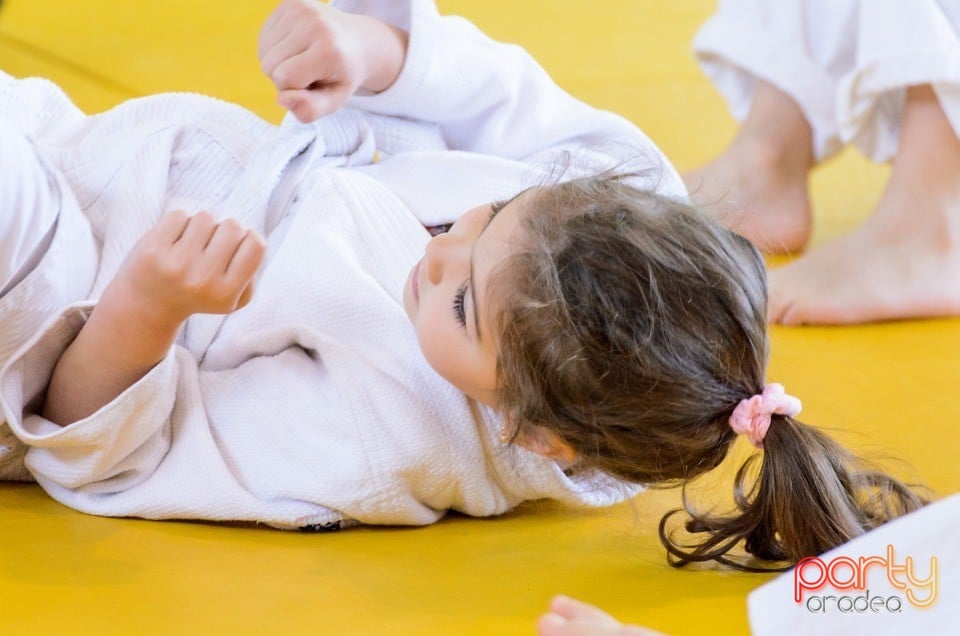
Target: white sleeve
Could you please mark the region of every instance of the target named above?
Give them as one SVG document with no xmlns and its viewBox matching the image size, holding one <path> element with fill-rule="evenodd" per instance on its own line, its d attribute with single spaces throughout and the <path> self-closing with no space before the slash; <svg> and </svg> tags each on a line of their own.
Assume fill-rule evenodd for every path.
<svg viewBox="0 0 960 636">
<path fill-rule="evenodd" d="M 453 150 L 465 150 L 515 159 L 526 159 L 548 150 L 590 148 L 616 144 L 620 151 L 643 156 L 672 170 L 662 153 L 635 125 L 618 115 L 589 106 L 562 90 L 522 47 L 494 42 L 467 20 L 456 16 L 442 17 L 431 0 L 408 0 L 404 2 L 361 0 L 342 0 L 335 5 L 344 10 L 366 13 L 409 29 L 410 37 L 406 60 L 400 75 L 391 87 L 377 95 L 353 97 L 350 106 L 378 114 L 433 122 L 439 125 L 448 147 Z"/>
<path fill-rule="evenodd" d="M 146 375 L 92 415 L 64 427 L 39 416 L 45 389 L 57 361 L 85 324 L 92 303 L 72 305 L 49 322 L 0 369 L 0 407 L 14 435 L 26 445 L 25 466 L 49 495 L 65 505 L 88 513 L 109 516 L 134 516 L 152 519 L 166 518 L 258 521 L 282 528 L 342 525 L 344 515 L 298 495 L 297 488 L 282 480 L 273 481 L 272 467 L 251 466 L 249 472 L 234 464 L 228 447 L 222 447 L 209 410 L 224 400 L 212 399 L 208 403 L 201 384 L 198 362 L 188 350 L 177 345 Z M 244 435 L 256 415 L 232 419 L 226 425 Z M 276 494 L 263 494 L 263 480 L 252 484 L 243 476 L 252 473 L 264 478 Z M 288 358 L 267 356 L 254 358 L 281 368 Z M 228 386 L 238 375 L 226 373 L 225 382 Z M 288 449 L 280 439 L 280 450 Z"/>
<path fill-rule="evenodd" d="M 43 164 L 32 144 L 24 134 L 5 121 L 0 120 L 0 297 L 17 284 L 36 266 L 48 246 L 51 239 L 60 204 L 57 182 Z"/>
<path fill-rule="evenodd" d="M 157 467 L 170 446 L 170 416 L 174 406 L 178 372 L 178 366 L 173 351 L 148 373 L 114 400 L 90 416 L 64 427 L 56 424 L 37 414 L 46 386 L 59 358 L 82 328 L 92 307 L 91 302 L 69 307 L 49 322 L 11 358 L 0 373 L 0 400 L 6 420 L 14 434 L 27 445 L 26 465 L 38 481 L 53 495 L 58 491 L 84 491 L 88 494 L 105 494 L 126 490 L 147 478 Z"/>
</svg>

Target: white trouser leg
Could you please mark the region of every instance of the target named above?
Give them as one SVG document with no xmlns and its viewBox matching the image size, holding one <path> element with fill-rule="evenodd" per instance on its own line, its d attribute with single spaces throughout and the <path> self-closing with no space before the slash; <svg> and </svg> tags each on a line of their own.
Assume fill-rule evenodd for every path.
<svg viewBox="0 0 960 636">
<path fill-rule="evenodd" d="M 838 121 L 842 139 L 853 143 L 868 157 L 876 161 L 887 161 L 896 153 L 907 88 L 912 85 L 931 84 L 949 121 L 960 137 L 960 0 L 861 0 L 857 37 L 856 68 L 841 79 L 838 86 L 837 101 Z"/>
<path fill-rule="evenodd" d="M 907 86 L 931 83 L 955 131 L 960 129 L 960 0 L 721 0 L 718 12 L 703 25 L 693 44 L 701 66 L 729 103 L 735 118 L 746 117 L 757 81 L 765 80 L 791 96 L 801 107 L 813 129 L 815 155 L 819 161 L 830 156 L 846 143 L 853 143 L 873 161 L 888 161 L 896 151 Z"/>
<path fill-rule="evenodd" d="M 747 115 L 757 83 L 764 80 L 791 96 L 800 106 L 812 128 L 815 157 L 823 160 L 839 150 L 842 145 L 837 124 L 835 98 L 838 79 L 853 69 L 856 48 L 857 0 L 721 0 L 717 13 L 704 24 L 694 40 L 694 50 L 704 71 L 727 101 L 735 118 L 741 120 Z"/>
</svg>

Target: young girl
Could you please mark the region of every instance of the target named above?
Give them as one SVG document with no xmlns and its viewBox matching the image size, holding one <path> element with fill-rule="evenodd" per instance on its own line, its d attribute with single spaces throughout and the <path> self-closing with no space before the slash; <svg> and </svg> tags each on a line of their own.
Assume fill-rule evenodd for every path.
<svg viewBox="0 0 960 636">
<path fill-rule="evenodd" d="M 356 523 L 427 524 L 453 509 L 473 515 L 498 515 L 524 500 L 548 497 L 579 505 L 606 505 L 627 499 L 647 484 L 680 484 L 719 465 L 740 432 L 765 451 L 757 486 L 743 493 L 745 476 L 738 477 L 738 511 L 728 519 L 695 514 L 687 529 L 699 535 L 696 547 L 675 546 L 663 524 L 660 534 L 678 561 L 720 559 L 742 539 L 755 556 L 784 562 L 823 551 L 923 502 L 888 476 L 866 472 L 824 435 L 794 419 L 800 403 L 765 381 L 766 354 L 764 265 L 753 246 L 685 205 L 680 178 L 646 137 L 622 118 L 592 109 L 563 93 L 521 49 L 492 43 L 464 20 L 440 17 L 431 2 L 341 2 L 335 7 L 302 0 L 283 3 L 264 27 L 261 56 L 285 104 L 303 120 L 350 105 L 308 126 L 289 121 L 277 130 L 240 109 L 196 96 L 163 96 L 134 101 L 98 117 L 84 118 L 48 85 L 6 80 L 1 111 L 32 135 L 35 151 L 59 182 L 60 216 L 46 257 L 17 288 L 68 275 L 90 290 L 46 289 L 45 312 L 57 314 L 17 347 L 0 373 L 0 399 L 8 425 L 27 448 L 26 465 L 46 491 L 67 505 L 96 514 L 259 521 L 281 528 L 337 528 Z M 547 186 L 537 166 L 569 149 L 594 173 Z M 612 138 L 648 161 L 630 177 L 609 169 L 616 159 L 596 150 Z M 454 221 L 449 230 L 432 238 L 425 228 Z M 76 243 L 88 251 L 66 256 Z"/>
</svg>

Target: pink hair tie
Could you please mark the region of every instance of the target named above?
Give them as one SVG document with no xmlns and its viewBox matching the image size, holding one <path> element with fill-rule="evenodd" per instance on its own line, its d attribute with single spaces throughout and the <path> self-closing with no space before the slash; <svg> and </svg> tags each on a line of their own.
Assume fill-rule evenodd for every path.
<svg viewBox="0 0 960 636">
<path fill-rule="evenodd" d="M 741 401 L 734 410 L 729 419 L 729 424 L 735 433 L 747 435 L 751 443 L 758 448 L 763 448 L 763 440 L 769 428 L 773 413 L 793 417 L 801 412 L 801 403 L 798 398 L 786 394 L 784 388 L 781 384 L 774 383 L 767 385 L 762 393 Z"/>
</svg>

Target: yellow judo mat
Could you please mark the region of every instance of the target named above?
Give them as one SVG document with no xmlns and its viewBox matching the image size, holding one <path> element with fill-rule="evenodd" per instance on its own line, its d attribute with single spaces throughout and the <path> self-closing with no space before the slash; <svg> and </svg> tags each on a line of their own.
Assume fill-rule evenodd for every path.
<svg viewBox="0 0 960 636">
<path fill-rule="evenodd" d="M 453 515 L 434 526 L 416 529 L 364 528 L 326 535 L 297 534 L 253 527 L 95 518 L 61 507 L 34 485 L 0 484 L 0 634 L 533 634 L 535 619 L 559 591 L 602 605 L 619 617 L 673 634 L 746 634 L 746 594 L 770 575 L 670 569 L 655 533 L 660 514 L 680 501 L 677 491 L 646 492 L 629 504 L 601 511 L 574 511 L 550 504 L 529 504 L 501 518 L 482 520 Z M 259 27 L 275 3 L 268 0 L 117 2 L 106 0 L 4 0 L 0 6 L 0 67 L 15 76 L 42 75 L 60 83 L 84 110 L 98 112 L 130 97 L 162 91 L 197 91 L 240 103 L 274 122 L 282 116 L 270 84 L 259 72 L 255 46 Z M 469 17 L 494 37 L 524 44 L 567 90 L 588 102 L 620 112 L 642 126 L 683 171 L 717 154 L 735 130 L 725 106 L 696 68 L 690 50 L 691 37 L 713 8 L 713 0 L 608 0 L 599 4 L 572 0 L 446 0 L 440 9 Z M 848 328 L 774 328 L 770 380 L 783 382 L 804 401 L 804 420 L 829 428 L 855 450 L 906 459 L 901 475 L 923 480 L 942 495 L 960 490 L 960 320 L 904 322 Z M 887 172 L 849 152 L 815 172 L 813 186 L 818 242 L 856 225 L 878 200 Z M 703 491 L 730 489 L 716 477 Z"/>
</svg>

